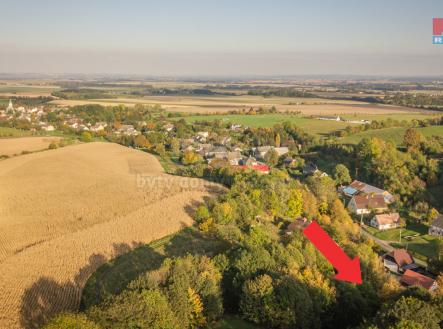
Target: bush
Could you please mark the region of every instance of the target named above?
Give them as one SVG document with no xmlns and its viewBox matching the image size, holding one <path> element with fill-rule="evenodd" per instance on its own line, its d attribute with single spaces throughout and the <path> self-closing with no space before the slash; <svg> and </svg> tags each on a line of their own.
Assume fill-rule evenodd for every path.
<svg viewBox="0 0 443 329">
<path fill-rule="evenodd" d="M 53 149 L 57 149 L 58 147 L 57 143 L 53 141 L 53 142 L 50 143 L 48 149 L 51 149 L 49 150 Z"/>
<path fill-rule="evenodd" d="M 89 132 L 83 132 L 81 136 L 81 140 L 86 143 L 91 142 L 93 138 L 91 133 Z"/>
<path fill-rule="evenodd" d="M 50 321 L 47 325 L 42 328 L 45 329 L 80 329 L 78 328 L 85 329 L 100 329 L 100 327 L 92 321 L 88 319 L 87 315 L 81 314 L 64 313 L 58 315 Z"/>
</svg>

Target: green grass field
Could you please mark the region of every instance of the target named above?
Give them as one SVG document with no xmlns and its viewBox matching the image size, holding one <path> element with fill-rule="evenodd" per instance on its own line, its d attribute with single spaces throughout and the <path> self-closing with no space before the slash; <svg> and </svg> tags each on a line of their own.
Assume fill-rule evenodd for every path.
<svg viewBox="0 0 443 329">
<path fill-rule="evenodd" d="M 0 138 L 5 137 L 21 137 L 30 136 L 32 135 L 31 131 L 27 130 L 22 130 L 14 128 L 4 127 L 0 127 Z"/>
<path fill-rule="evenodd" d="M 398 145 L 402 144 L 404 134 L 407 128 L 401 127 L 395 127 L 391 128 L 388 128 L 372 130 L 365 131 L 360 133 L 338 139 L 339 143 L 346 144 L 357 144 L 364 138 L 371 138 L 375 137 L 380 138 L 387 141 L 391 141 Z M 439 136 L 443 137 L 443 126 L 428 126 L 430 127 L 417 128 L 423 135 L 427 137 L 434 136 Z"/>
<path fill-rule="evenodd" d="M 318 135 L 326 135 L 345 128 L 350 124 L 342 122 L 330 121 L 325 121 L 302 117 L 297 115 L 279 114 L 265 114 L 263 115 L 215 115 L 193 116 L 184 117 L 188 122 L 221 120 L 227 123 L 233 123 L 255 128 L 260 127 L 271 127 L 277 124 L 281 124 L 285 122 L 290 122 L 295 124 L 307 132 Z"/>
<path fill-rule="evenodd" d="M 377 238 L 390 242 L 391 245 L 396 248 L 406 248 L 413 253 L 414 256 L 425 261 L 429 258 L 436 256 L 436 251 L 435 242 L 437 238 L 432 236 L 428 235 L 428 226 L 420 223 L 408 223 L 405 228 L 399 229 L 393 229 L 382 231 L 376 229 L 368 226 L 366 229 Z M 400 230 L 402 239 L 400 243 Z"/>
<path fill-rule="evenodd" d="M 400 235 L 400 230 L 402 237 L 402 242 L 404 242 L 405 237 L 419 235 L 426 235 L 428 231 L 428 226 L 423 224 L 413 223 L 408 223 L 405 228 L 399 229 L 393 229 L 382 231 L 375 230 L 374 236 L 380 239 L 388 241 L 399 241 Z"/>
<path fill-rule="evenodd" d="M 83 291 L 81 305 L 81 309 L 86 309 L 101 302 L 108 297 L 119 293 L 133 280 L 145 272 L 159 268 L 164 260 L 169 257 L 179 257 L 191 253 L 195 255 L 207 255 L 211 256 L 224 250 L 225 246 L 219 241 L 208 237 L 194 228 L 186 228 L 178 233 L 139 247 L 134 250 L 119 257 L 101 266 L 88 280 Z"/>
<path fill-rule="evenodd" d="M 237 317 L 233 316 L 226 316 L 225 318 L 215 325 L 214 324 L 213 329 L 258 329 L 260 328 L 256 326 Z"/>
<path fill-rule="evenodd" d="M 425 261 L 429 260 L 428 259 L 436 256 L 436 242 L 438 238 L 433 236 L 428 235 L 424 235 L 419 237 L 411 239 L 411 241 L 403 240 L 401 244 L 397 243 L 391 243 L 392 246 L 396 248 L 407 248 L 413 255 L 413 256 Z"/>
<path fill-rule="evenodd" d="M 343 122 L 316 120 L 308 117 L 303 117 L 299 115 L 290 115 L 289 114 L 279 114 L 251 115 L 196 115 L 184 117 L 188 122 L 221 120 L 225 122 L 240 124 L 251 127 L 269 127 L 286 122 L 291 122 L 308 132 L 320 136 L 324 136 L 342 130 L 350 125 L 356 125 Z M 371 137 L 376 136 L 388 140 L 393 140 L 397 143 L 401 142 L 404 132 L 406 128 L 389 128 L 364 132 L 340 139 L 340 142 L 346 144 L 356 144 L 363 138 L 367 136 Z M 372 120 L 385 120 L 389 118 L 408 121 L 415 119 L 423 119 L 435 117 L 435 115 L 423 114 L 415 113 L 417 114 L 370 114 L 346 115 L 341 117 L 351 120 L 359 120 L 363 119 Z M 433 127 L 419 128 L 425 136 L 438 135 L 443 135 L 443 126 Z"/>
<path fill-rule="evenodd" d="M 362 120 L 381 121 L 390 119 L 395 120 L 401 121 L 422 120 L 438 117 L 443 117 L 443 112 L 435 112 L 417 113 L 419 112 L 413 113 L 414 109 L 411 109 L 411 113 L 374 114 L 362 114 L 356 113 L 351 115 L 345 114 L 339 116 L 343 119 L 350 120 Z"/>
</svg>

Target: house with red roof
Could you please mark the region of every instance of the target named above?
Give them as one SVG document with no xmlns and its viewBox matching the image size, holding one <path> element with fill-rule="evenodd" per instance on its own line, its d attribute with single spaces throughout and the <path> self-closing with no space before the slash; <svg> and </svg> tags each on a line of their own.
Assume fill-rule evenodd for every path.
<svg viewBox="0 0 443 329">
<path fill-rule="evenodd" d="M 438 286 L 435 279 L 426 276 L 411 270 L 406 270 L 406 271 L 403 275 L 400 280 L 400 283 L 404 285 L 405 286 L 416 286 L 421 287 L 429 291 L 433 291 L 433 290 L 437 289 Z"/>
<path fill-rule="evenodd" d="M 402 273 L 408 270 L 418 268 L 418 265 L 414 261 L 413 257 L 407 250 L 403 249 L 395 249 L 389 253 L 385 254 L 382 258 L 383 258 L 384 267 L 393 272 L 398 273 Z"/>
<path fill-rule="evenodd" d="M 354 195 L 350 201 L 348 205 L 348 210 L 352 213 L 359 215 L 365 214 L 369 214 L 372 212 L 380 213 L 388 211 L 388 206 L 383 195 L 375 194 L 365 194 L 367 195 L 361 194 L 363 195 Z"/>
<path fill-rule="evenodd" d="M 238 168 L 242 170 L 248 170 L 248 169 L 252 170 L 265 174 L 269 174 L 270 170 L 270 168 L 268 165 L 264 164 L 255 164 L 253 165 L 241 165 L 235 166 L 233 167 Z"/>
</svg>

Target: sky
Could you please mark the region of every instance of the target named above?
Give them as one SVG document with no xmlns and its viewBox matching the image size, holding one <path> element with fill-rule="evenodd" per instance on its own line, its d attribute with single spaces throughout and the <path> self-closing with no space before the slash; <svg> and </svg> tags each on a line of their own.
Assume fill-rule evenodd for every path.
<svg viewBox="0 0 443 329">
<path fill-rule="evenodd" d="M 253 0 L 84 0 L 67 1 L 59 0 L 0 0 L 0 73 L 33 73 L 52 74 L 73 73 L 96 74 L 132 74 L 152 76 L 275 76 L 317 75 L 365 75 L 418 76 L 443 75 L 443 45 L 432 45 L 432 17 L 443 17 L 443 0 L 275 0 L 271 1 Z"/>
</svg>

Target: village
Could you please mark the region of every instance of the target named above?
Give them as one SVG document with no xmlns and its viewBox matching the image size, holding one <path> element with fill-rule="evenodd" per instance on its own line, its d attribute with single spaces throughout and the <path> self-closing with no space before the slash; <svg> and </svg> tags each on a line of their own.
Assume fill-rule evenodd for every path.
<svg viewBox="0 0 443 329">
<path fill-rule="evenodd" d="M 8 107 L 0 113 L 0 122 L 28 122 L 27 128 L 33 132 L 52 133 L 59 131 L 65 131 L 83 136 L 85 133 L 97 138 L 108 137 L 135 148 L 146 149 L 149 137 L 160 134 L 163 139 L 175 139 L 178 143 L 178 158 L 182 160 L 180 165 L 190 165 L 204 162 L 208 166 L 213 167 L 228 166 L 234 170 L 248 170 L 266 175 L 276 166 L 290 170 L 300 181 L 310 177 L 322 178 L 331 176 L 331 174 L 321 170 L 313 161 L 304 161 L 297 155 L 302 152 L 302 143 L 289 145 L 278 141 L 270 145 L 258 145 L 254 146 L 244 142 L 242 136 L 249 132 L 249 128 L 238 124 L 230 124 L 217 134 L 211 125 L 206 125 L 208 129 L 195 131 L 178 138 L 178 126 L 183 123 L 163 119 L 158 120 L 159 124 L 153 125 L 146 121 L 115 123 L 103 121 L 91 121 L 81 115 L 76 115 L 62 108 L 28 107 L 20 106 L 16 108 L 10 100 Z M 338 185 L 336 191 L 343 201 L 347 209 L 366 235 L 370 236 L 377 241 L 385 252 L 381 255 L 385 268 L 396 276 L 403 286 L 419 286 L 429 291 L 436 290 L 435 276 L 426 270 L 427 263 L 416 259 L 406 248 L 394 248 L 375 237 L 367 228 L 383 231 L 401 228 L 405 223 L 396 209 L 394 195 L 385 190 L 354 179 L 349 185 Z M 430 236 L 443 237 L 443 215 L 438 215 L 431 223 L 428 230 Z M 290 234 L 296 229 L 301 230 L 310 222 L 305 218 L 300 217 L 294 220 L 286 229 L 286 234 Z M 341 120 L 341 117 L 333 118 L 320 117 L 319 120 Z M 196 130 L 205 126 L 199 125 Z"/>
</svg>

